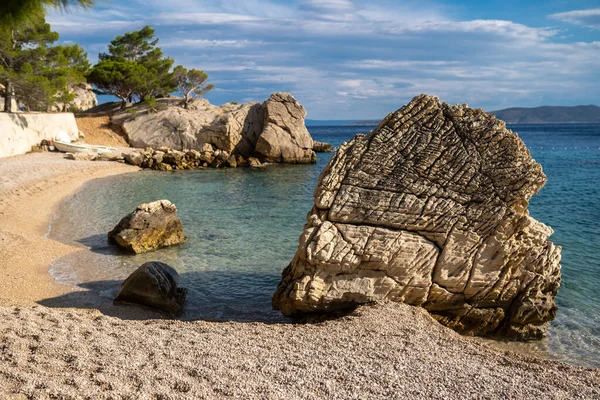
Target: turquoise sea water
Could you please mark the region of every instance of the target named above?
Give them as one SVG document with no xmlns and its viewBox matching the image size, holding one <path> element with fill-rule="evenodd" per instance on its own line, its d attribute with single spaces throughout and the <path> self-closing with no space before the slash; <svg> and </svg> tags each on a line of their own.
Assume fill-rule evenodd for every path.
<svg viewBox="0 0 600 400">
<path fill-rule="evenodd" d="M 156 260 L 169 263 L 181 273 L 181 285 L 189 289 L 187 308 L 183 317 L 246 321 L 286 321 L 278 312 L 272 311 L 270 301 L 283 269 L 293 257 L 306 215 L 313 203 L 312 193 L 319 174 L 332 154 L 319 154 L 318 164 L 301 166 L 272 166 L 262 170 L 235 169 L 164 173 L 146 171 L 98 180 L 86 186 L 62 206 L 50 228 L 50 238 L 69 243 L 78 243 L 92 250 L 55 260 L 51 271 L 56 278 L 64 282 L 97 290 L 104 296 L 114 296 L 121 281 L 145 261 Z M 563 247 L 563 281 L 557 300 L 560 308 L 547 339 L 529 345 L 554 357 L 583 365 L 600 367 L 600 233 L 600 125 L 515 125 L 510 127 L 520 135 L 548 176 L 548 183 L 531 202 L 530 211 L 533 217 L 553 227 L 555 233 L 551 240 Z M 106 233 L 138 204 L 167 197 L 177 205 L 189 241 L 184 245 L 135 256 L 119 253 L 106 242 Z M 337 146 L 357 133 L 366 132 L 374 127 L 328 127 L 308 127 L 315 140 L 325 141 Z"/>
</svg>

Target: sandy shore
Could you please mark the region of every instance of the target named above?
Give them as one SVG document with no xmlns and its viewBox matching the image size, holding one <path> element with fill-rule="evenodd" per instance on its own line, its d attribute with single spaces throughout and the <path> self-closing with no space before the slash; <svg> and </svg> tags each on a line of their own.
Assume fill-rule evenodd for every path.
<svg viewBox="0 0 600 400">
<path fill-rule="evenodd" d="M 66 161 L 58 154 L 41 153 L 0 160 L 0 256 L 2 260 L 3 278 L 0 282 L 0 398 L 81 398 L 184 399 L 207 398 L 416 398 L 511 398 L 600 399 L 600 371 L 495 350 L 441 326 L 420 309 L 400 304 L 386 304 L 361 308 L 350 316 L 316 324 L 289 324 L 189 322 L 148 319 L 148 313 L 131 311 L 126 318 L 110 317 L 111 309 L 95 310 L 46 308 L 35 303 L 67 294 L 73 289 L 55 283 L 48 273 L 49 262 L 79 248 L 58 243 L 45 238 L 49 221 L 60 202 L 79 188 L 87 180 L 136 169 L 116 163 Z"/>
<path fill-rule="evenodd" d="M 0 258 L 3 262 L 3 278 L 0 282 L 0 305 L 25 305 L 69 292 L 71 288 L 56 283 L 48 273 L 49 264 L 54 260 L 78 249 L 45 238 L 50 220 L 61 201 L 72 194 L 88 180 L 120 173 L 137 171 L 137 168 L 113 162 L 89 162 L 66 160 L 62 154 L 45 152 L 0 159 Z"/>
</svg>

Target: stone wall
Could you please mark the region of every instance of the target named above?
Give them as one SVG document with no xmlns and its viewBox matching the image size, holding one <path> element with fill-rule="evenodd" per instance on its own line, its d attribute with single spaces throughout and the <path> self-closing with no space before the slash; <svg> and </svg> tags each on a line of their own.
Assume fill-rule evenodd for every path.
<svg viewBox="0 0 600 400">
<path fill-rule="evenodd" d="M 54 139 L 57 134 L 61 130 L 69 134 L 72 140 L 78 139 L 78 127 L 73 113 L 59 113 L 55 114 L 39 113 L 16 113 L 10 114 L 0 112 L 0 158 L 5 157 L 23 154 L 31 150 L 32 146 L 38 144 L 44 139 Z"/>
</svg>

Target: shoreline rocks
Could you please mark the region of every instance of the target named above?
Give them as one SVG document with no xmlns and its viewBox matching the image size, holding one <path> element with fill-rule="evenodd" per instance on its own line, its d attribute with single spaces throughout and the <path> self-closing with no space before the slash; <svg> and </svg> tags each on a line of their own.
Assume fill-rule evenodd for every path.
<svg viewBox="0 0 600 400">
<path fill-rule="evenodd" d="M 252 156 L 246 159 L 243 156 L 231 154 L 225 151 L 213 148 L 210 144 L 207 143 L 202 146 L 200 151 L 187 149 L 183 151 L 163 148 L 157 150 L 149 148 L 144 150 L 139 150 L 123 154 L 124 161 L 128 164 L 144 168 L 163 171 L 184 170 L 189 170 L 205 168 L 233 168 L 249 166 L 253 167 L 261 165 L 260 161 Z"/>
<path fill-rule="evenodd" d="M 141 104 L 112 115 L 111 121 L 125 132 L 131 146 L 139 148 L 149 148 L 156 149 L 167 148 L 179 151 L 193 150 L 202 152 L 207 145 L 212 147 L 214 152 L 218 150 L 228 154 L 224 161 L 231 155 L 245 159 L 255 157 L 262 162 L 295 163 L 316 163 L 316 156 L 313 150 L 313 141 L 304 123 L 306 111 L 290 93 L 274 93 L 264 103 L 227 103 L 220 107 L 212 105 L 205 99 L 194 99 L 186 110 L 180 106 L 180 99 L 171 98 L 158 100 L 158 105 L 152 109 L 145 105 Z"/>
<path fill-rule="evenodd" d="M 125 302 L 139 304 L 152 308 L 164 311 L 175 315 L 180 313 L 183 307 L 187 292 L 186 289 L 178 287 L 179 275 L 173 268 L 166 264 L 161 262 L 154 261 L 152 262 L 146 262 L 133 272 L 122 284 L 119 292 L 114 301 L 116 305 Z"/>
<path fill-rule="evenodd" d="M 547 239 L 553 232 L 551 228 L 531 218 L 527 210 L 528 201 L 546 183 L 546 178 L 520 138 L 492 115 L 463 105 L 451 106 L 431 96 L 421 95 L 399 110 L 389 115 L 369 135 L 358 135 L 340 147 L 320 176 L 315 193 L 315 204 L 308 216 L 295 257 L 282 274 L 282 279 L 273 298 L 273 306 L 287 316 L 331 311 L 373 301 L 388 300 L 422 306 L 444 325 L 468 335 L 498 335 L 515 339 L 540 338 L 545 334 L 547 323 L 554 318 L 556 310 L 554 299 L 560 284 L 560 249 Z"/>
<path fill-rule="evenodd" d="M 315 141 L 313 143 L 313 149 L 316 153 L 323 152 L 332 152 L 336 149 L 331 144 L 323 142 L 319 142 Z"/>
<path fill-rule="evenodd" d="M 141 253 L 155 250 L 159 248 L 179 244 L 186 241 L 180 219 L 177 216 L 177 209 L 175 205 L 167 200 L 159 200 L 154 202 L 138 205 L 134 211 L 123 218 L 107 236 L 110 241 L 127 250 L 137 253 Z"/>
</svg>

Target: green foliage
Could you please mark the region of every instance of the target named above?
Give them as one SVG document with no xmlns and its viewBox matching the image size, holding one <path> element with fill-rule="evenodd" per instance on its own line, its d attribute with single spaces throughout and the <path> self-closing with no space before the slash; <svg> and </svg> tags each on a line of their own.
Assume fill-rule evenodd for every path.
<svg viewBox="0 0 600 400">
<path fill-rule="evenodd" d="M 143 104 L 147 106 L 150 112 L 158 112 L 159 110 L 163 110 L 167 107 L 163 104 L 158 103 L 157 99 L 154 97 L 145 97 L 143 101 Z"/>
<path fill-rule="evenodd" d="M 193 69 L 188 70 L 180 65 L 174 69 L 173 76 L 178 89 L 184 97 L 184 107 L 187 108 L 190 100 L 192 97 L 201 96 L 205 94 L 214 88 L 214 84 L 207 84 L 208 76 L 204 71 Z"/>
<path fill-rule="evenodd" d="M 47 6 L 65 9 L 70 6 L 90 7 L 94 2 L 94 0 L 2 0 L 0 3 L 0 30 L 9 30 L 36 23 L 38 19 L 43 18 L 45 14 L 45 10 Z"/>
<path fill-rule="evenodd" d="M 114 95 L 122 100 L 122 109 L 124 109 L 128 100 L 132 97 L 137 90 L 145 84 L 144 78 L 147 73 L 146 68 L 142 65 L 130 60 L 120 61 L 106 59 L 101 61 L 93 67 L 88 76 L 88 82 L 92 84 L 95 88 L 95 92 L 99 94 L 109 94 Z"/>
<path fill-rule="evenodd" d="M 0 29 L 0 81 L 7 89 L 4 94 L 9 101 L 13 91 L 20 103 L 30 110 L 44 110 L 58 102 L 67 103 L 73 100 L 73 96 L 68 89 L 68 85 L 84 82 L 89 63 L 85 51 L 77 45 L 69 46 L 51 46 L 59 38 L 58 34 L 50 29 L 50 25 L 46 23 L 44 17 L 29 21 L 32 22 L 17 29 Z"/>
<path fill-rule="evenodd" d="M 99 54 L 99 63 L 92 69 L 92 73 L 97 66 L 109 61 L 115 63 L 133 63 L 144 68 L 139 70 L 140 75 L 136 77 L 133 90 L 128 95 L 127 99 L 136 98 L 140 101 L 148 97 L 154 97 L 167 94 L 176 89 L 170 71 L 174 62 L 172 58 L 164 57 L 161 49 L 157 47 L 158 39 L 154 38 L 155 30 L 146 25 L 142 30 L 127 33 L 118 36 L 112 40 L 109 46 L 109 52 Z M 121 97 L 115 91 L 124 92 L 116 88 L 107 91 L 106 85 L 100 87 L 95 78 L 98 74 L 90 74 L 90 81 L 99 91 Z M 127 84 L 128 90 L 131 85 Z M 115 66 L 118 64 L 110 64 Z"/>
<path fill-rule="evenodd" d="M 113 39 L 108 47 L 110 53 L 99 53 L 99 59 L 101 60 L 110 59 L 124 61 L 126 60 L 140 62 L 150 53 L 158 49 L 154 47 L 158 44 L 158 39 L 154 39 L 155 30 L 149 26 L 145 26 L 141 30 L 127 33 L 120 35 Z"/>
</svg>

